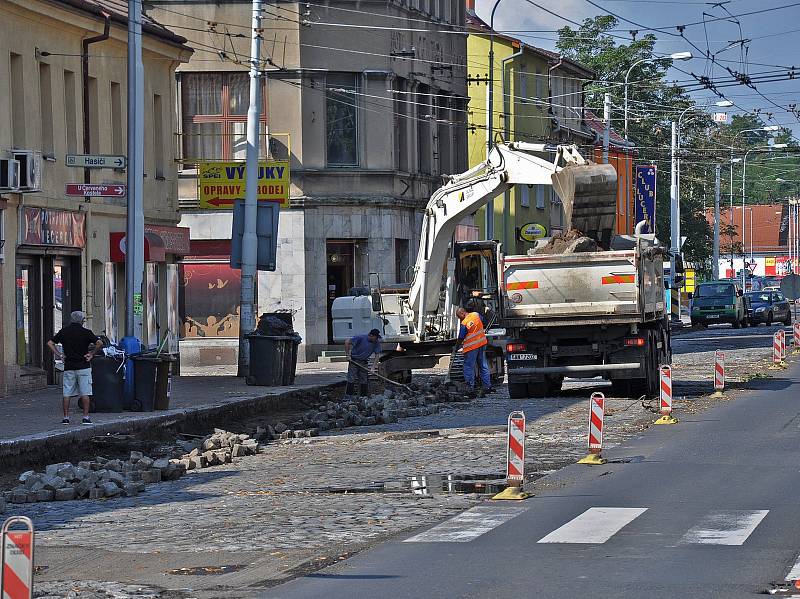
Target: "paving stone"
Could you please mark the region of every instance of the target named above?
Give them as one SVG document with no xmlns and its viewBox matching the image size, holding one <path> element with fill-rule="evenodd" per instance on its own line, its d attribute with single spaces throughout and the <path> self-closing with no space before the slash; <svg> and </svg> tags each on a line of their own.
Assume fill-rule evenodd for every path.
<svg viewBox="0 0 800 599">
<path fill-rule="evenodd" d="M 129 459 L 132 462 L 136 462 L 140 460 L 144 457 L 143 453 L 139 451 L 131 451 Z"/>
<path fill-rule="evenodd" d="M 155 483 L 161 481 L 161 469 L 151 469 L 142 472 L 142 480 L 146 483 Z"/>
<path fill-rule="evenodd" d="M 114 483 L 109 481 L 109 482 L 102 483 L 101 487 L 103 491 L 105 497 L 115 497 L 121 493 L 120 488 Z"/>
<path fill-rule="evenodd" d="M 105 493 L 103 489 L 98 487 L 94 487 L 89 490 L 88 499 L 93 500 L 101 499 L 105 497 Z"/>
<path fill-rule="evenodd" d="M 151 468 L 153 466 L 154 460 L 148 456 L 144 456 L 137 462 L 137 466 L 143 467 L 147 469 Z"/>
<path fill-rule="evenodd" d="M 36 492 L 37 501 L 46 502 L 52 501 L 54 497 L 54 490 L 47 489 L 43 489 Z"/>
<path fill-rule="evenodd" d="M 76 490 L 72 487 L 64 487 L 66 488 L 56 489 L 54 496 L 55 501 L 65 501 L 72 500 L 76 498 Z"/>
<path fill-rule="evenodd" d="M 24 483 L 30 479 L 36 476 L 36 472 L 34 470 L 31 470 L 24 472 L 19 476 L 18 480 L 20 483 Z"/>
<path fill-rule="evenodd" d="M 82 498 L 87 496 L 90 489 L 94 487 L 94 483 L 93 483 L 86 479 L 82 480 L 74 487 L 75 493 L 78 498 Z"/>
<path fill-rule="evenodd" d="M 160 458 L 162 459 L 155 460 L 152 465 L 152 467 L 163 469 L 168 468 L 170 464 L 170 460 L 166 458 Z"/>
<path fill-rule="evenodd" d="M 17 504 L 26 503 L 28 494 L 27 491 L 13 491 L 11 498 L 11 503 Z"/>
</svg>

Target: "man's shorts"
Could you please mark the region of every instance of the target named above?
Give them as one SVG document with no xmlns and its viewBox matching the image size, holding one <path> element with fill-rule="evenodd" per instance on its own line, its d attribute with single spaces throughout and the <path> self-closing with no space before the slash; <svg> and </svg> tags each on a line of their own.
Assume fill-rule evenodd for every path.
<svg viewBox="0 0 800 599">
<path fill-rule="evenodd" d="M 65 370 L 63 373 L 63 397 L 84 396 L 92 396 L 92 373 L 91 368 L 77 370 Z"/>
</svg>

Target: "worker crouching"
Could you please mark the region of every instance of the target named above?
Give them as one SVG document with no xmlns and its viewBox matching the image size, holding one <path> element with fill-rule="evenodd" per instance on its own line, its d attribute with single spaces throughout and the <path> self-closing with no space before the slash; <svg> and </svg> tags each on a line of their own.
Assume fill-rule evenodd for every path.
<svg viewBox="0 0 800 599">
<path fill-rule="evenodd" d="M 486 348 L 488 344 L 481 316 L 476 312 L 469 312 L 463 308 L 458 308 L 456 314 L 461 324 L 459 335 L 459 339 L 464 355 L 464 366 L 463 370 L 465 382 L 470 389 L 474 389 L 476 372 L 477 368 L 483 388 L 487 392 L 491 392 L 491 379 L 486 354 Z"/>
<path fill-rule="evenodd" d="M 350 399 L 357 395 L 369 397 L 369 375 L 376 369 L 381 351 L 381 336 L 378 329 L 372 329 L 368 334 L 351 337 L 345 341 L 345 351 L 349 360 L 345 398 Z M 374 356 L 371 367 L 368 361 Z"/>
</svg>

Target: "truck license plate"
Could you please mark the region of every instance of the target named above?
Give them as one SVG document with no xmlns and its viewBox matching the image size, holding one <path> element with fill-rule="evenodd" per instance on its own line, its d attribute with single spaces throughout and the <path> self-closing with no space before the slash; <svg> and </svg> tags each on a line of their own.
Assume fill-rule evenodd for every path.
<svg viewBox="0 0 800 599">
<path fill-rule="evenodd" d="M 719 318 L 719 315 L 715 314 L 712 314 L 705 316 L 710 319 L 714 319 Z"/>
<path fill-rule="evenodd" d="M 525 353 L 513 353 L 508 355 L 507 360 L 512 360 L 535 361 L 537 358 L 537 354 Z"/>
</svg>

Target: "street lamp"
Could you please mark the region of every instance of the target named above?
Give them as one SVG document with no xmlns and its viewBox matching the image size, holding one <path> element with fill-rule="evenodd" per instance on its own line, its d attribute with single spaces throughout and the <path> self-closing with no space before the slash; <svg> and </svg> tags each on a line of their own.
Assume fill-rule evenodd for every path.
<svg viewBox="0 0 800 599">
<path fill-rule="evenodd" d="M 788 143 L 779 143 L 769 146 L 764 146 L 750 149 L 746 151 L 742 162 L 743 166 L 742 185 L 742 241 L 743 255 L 746 259 L 745 246 L 746 223 L 745 220 L 745 193 L 746 171 L 747 158 L 750 153 L 754 151 L 764 150 L 771 151 L 775 149 L 783 149 L 788 147 Z M 743 263 L 742 276 L 742 290 L 746 290 L 746 270 Z"/>
<path fill-rule="evenodd" d="M 628 78 L 633 69 L 640 64 L 651 62 L 657 62 L 665 58 L 644 58 L 633 63 L 626 73 L 624 81 L 624 135 L 626 140 L 628 140 Z M 678 52 L 670 54 L 668 58 L 674 60 L 680 60 L 684 61 L 694 58 L 691 52 L 686 51 L 684 52 Z"/>
</svg>

